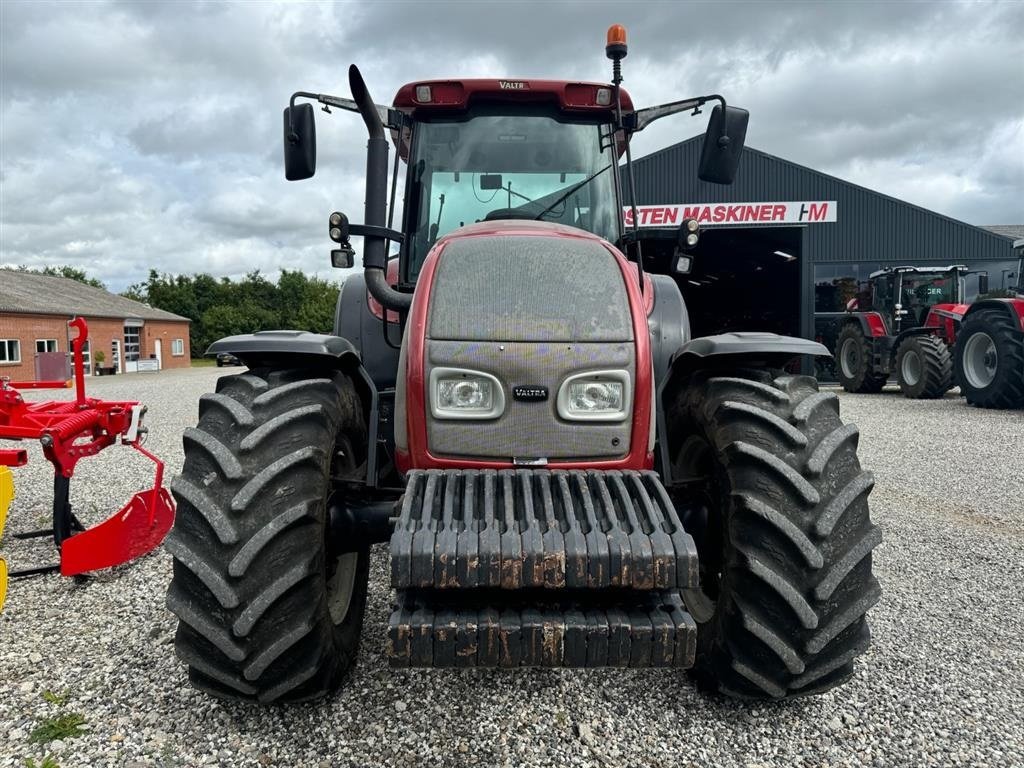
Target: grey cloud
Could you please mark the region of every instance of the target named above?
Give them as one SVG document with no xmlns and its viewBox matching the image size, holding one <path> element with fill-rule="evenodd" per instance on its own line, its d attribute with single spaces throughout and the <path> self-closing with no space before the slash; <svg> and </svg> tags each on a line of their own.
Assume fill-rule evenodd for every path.
<svg viewBox="0 0 1024 768">
<path fill-rule="evenodd" d="M 628 26 L 631 50 L 625 64 L 626 84 L 640 105 L 715 91 L 752 110 L 749 143 L 757 148 L 975 223 L 1024 221 L 1024 42 L 1024 3 L 762 2 L 510 2 L 216 3 L 138 2 L 41 3 L 4 0 L 0 11 L 0 264 L 69 264 L 85 268 L 117 289 L 145 277 L 150 267 L 171 272 L 208 271 L 221 276 L 299 267 L 329 276 L 325 216 L 336 208 L 362 218 L 365 131 L 353 114 L 318 115 L 318 175 L 303 184 L 285 183 L 281 166 L 281 110 L 297 88 L 347 95 L 345 69 L 358 62 L 378 102 L 388 102 L 403 81 L 457 75 L 605 79 L 611 72 L 603 53 L 604 31 L 614 21 Z M 637 156 L 701 132 L 704 120 L 678 117 L 656 124 L 636 139 Z"/>
</svg>

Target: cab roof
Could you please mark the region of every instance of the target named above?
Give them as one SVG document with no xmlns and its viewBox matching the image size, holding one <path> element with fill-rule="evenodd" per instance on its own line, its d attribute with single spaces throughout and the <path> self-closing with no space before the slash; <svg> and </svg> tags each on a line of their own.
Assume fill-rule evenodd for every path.
<svg viewBox="0 0 1024 768">
<path fill-rule="evenodd" d="M 414 117 L 423 114 L 466 109 L 474 102 L 510 102 L 555 103 L 561 111 L 580 115 L 590 114 L 611 118 L 615 106 L 611 102 L 612 86 L 606 83 L 583 82 L 531 79 L 440 79 L 413 82 L 402 86 L 395 96 L 394 107 Z M 632 112 L 634 108 L 630 96 L 624 89 L 620 89 L 621 106 L 624 114 Z"/>
</svg>

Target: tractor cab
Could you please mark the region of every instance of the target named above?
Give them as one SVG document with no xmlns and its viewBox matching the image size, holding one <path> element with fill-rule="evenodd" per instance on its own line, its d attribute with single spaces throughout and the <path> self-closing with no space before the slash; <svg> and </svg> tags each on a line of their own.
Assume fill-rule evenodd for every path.
<svg viewBox="0 0 1024 768">
<path fill-rule="evenodd" d="M 965 279 L 968 269 L 965 265 L 953 265 L 943 269 L 932 269 L 909 266 L 887 268 L 870 274 L 872 310 L 881 314 L 890 330 L 895 334 L 907 329 L 925 326 L 932 308 L 938 305 L 956 305 L 964 303 Z"/>
<path fill-rule="evenodd" d="M 615 178 L 621 145 L 617 144 L 611 87 L 603 84 L 521 80 L 465 80 L 411 83 L 399 89 L 394 105 L 404 116 L 403 129 L 391 131 L 400 156 L 408 162 L 403 255 L 404 281 L 415 282 L 431 247 L 442 236 L 472 223 L 506 220 L 545 221 L 585 230 L 613 243 L 621 240 L 622 218 Z M 633 114 L 632 102 L 624 90 L 619 92 L 624 113 Z"/>
</svg>

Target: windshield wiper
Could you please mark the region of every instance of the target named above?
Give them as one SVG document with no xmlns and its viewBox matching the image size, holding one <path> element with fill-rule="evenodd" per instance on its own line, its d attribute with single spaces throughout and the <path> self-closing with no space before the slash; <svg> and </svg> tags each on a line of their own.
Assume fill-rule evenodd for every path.
<svg viewBox="0 0 1024 768">
<path fill-rule="evenodd" d="M 602 173 L 612 167 L 612 164 L 608 164 L 585 179 L 569 188 L 566 192 L 543 210 L 533 220 L 540 220 L 542 217 L 564 201 L 575 192 L 590 182 Z"/>
</svg>

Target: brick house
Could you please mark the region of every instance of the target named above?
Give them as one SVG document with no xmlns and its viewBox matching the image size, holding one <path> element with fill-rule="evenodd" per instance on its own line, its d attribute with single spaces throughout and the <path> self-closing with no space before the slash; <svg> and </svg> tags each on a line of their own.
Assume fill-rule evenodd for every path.
<svg viewBox="0 0 1024 768">
<path fill-rule="evenodd" d="M 0 375 L 16 381 L 28 381 L 60 377 L 52 372 L 63 370 L 64 361 L 70 352 L 68 320 L 76 316 L 85 318 L 89 327 L 89 342 L 85 355 L 86 371 L 93 371 L 95 351 L 102 349 L 106 358 L 101 366 L 123 373 L 139 370 L 140 361 L 155 361 L 159 368 L 190 367 L 189 319 L 66 278 L 0 268 Z M 154 365 L 143 362 L 143 368 Z"/>
</svg>

